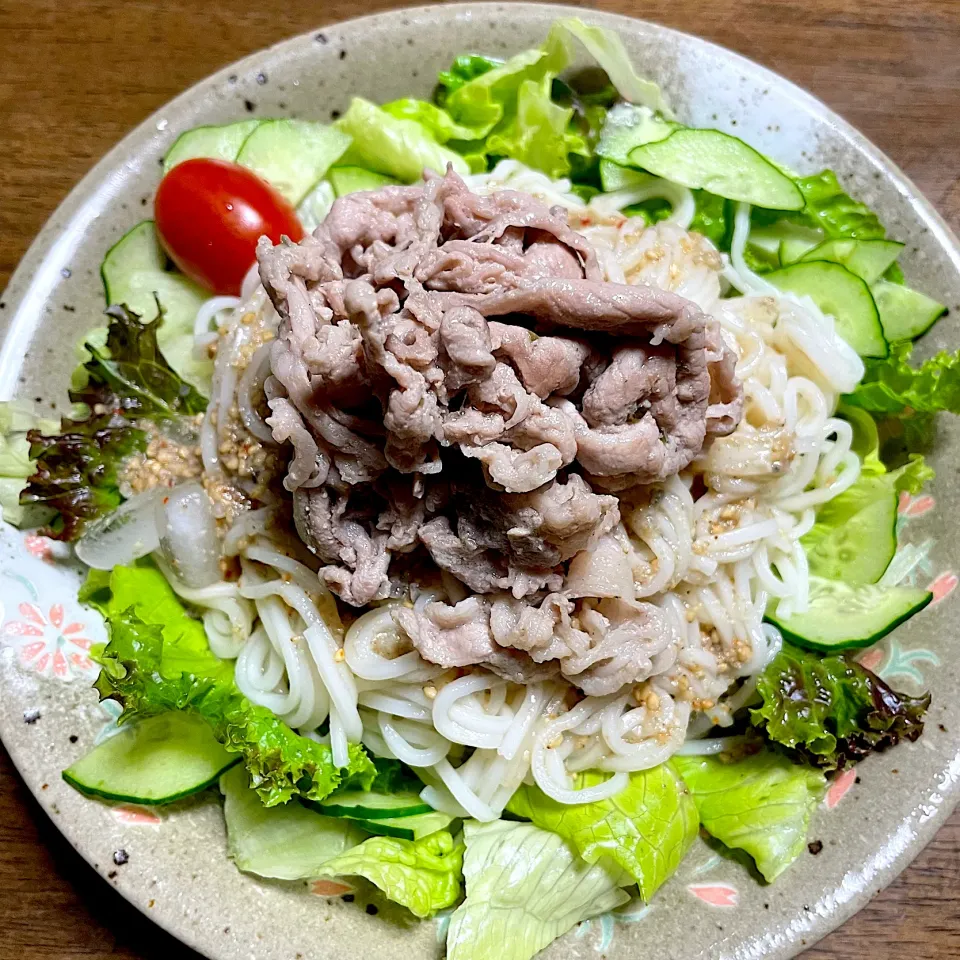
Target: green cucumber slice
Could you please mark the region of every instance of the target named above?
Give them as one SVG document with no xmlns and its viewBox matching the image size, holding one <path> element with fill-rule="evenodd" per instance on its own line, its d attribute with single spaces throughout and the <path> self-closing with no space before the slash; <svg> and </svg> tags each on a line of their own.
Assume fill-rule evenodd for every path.
<svg viewBox="0 0 960 960">
<path fill-rule="evenodd" d="M 395 185 L 400 182 L 386 175 L 355 166 L 338 166 L 330 169 L 328 175 L 329 180 L 337 197 L 357 192 L 369 190 L 375 190 L 388 185 Z"/>
<path fill-rule="evenodd" d="M 875 584 L 852 584 L 815 577 L 810 577 L 809 609 L 805 613 L 782 619 L 768 613 L 766 619 L 780 629 L 785 638 L 800 646 L 826 652 L 870 646 L 930 603 L 933 594 L 926 590 L 892 587 L 882 587 Z"/>
<path fill-rule="evenodd" d="M 381 835 L 410 840 L 418 840 L 439 830 L 448 828 L 455 818 L 449 815 L 438 812 L 430 812 L 411 816 L 376 819 L 360 821 L 350 821 L 356 823 L 359 828 L 373 834 Z"/>
<path fill-rule="evenodd" d="M 316 803 L 310 801 L 308 805 L 327 816 L 348 818 L 358 820 L 377 820 L 410 817 L 433 812 L 433 808 L 412 791 L 399 791 L 391 793 L 379 793 L 372 791 L 343 791 Z"/>
<path fill-rule="evenodd" d="M 209 388 L 213 367 L 212 360 L 195 358 L 193 331 L 197 310 L 211 294 L 180 273 L 168 268 L 168 260 L 158 241 L 153 221 L 148 220 L 137 224 L 108 250 L 101 265 L 101 273 L 108 305 L 125 304 L 147 323 L 157 316 L 157 298 L 163 307 L 164 319 L 158 331 L 158 344 L 166 359 L 178 374 L 203 392 Z"/>
<path fill-rule="evenodd" d="M 880 279 L 873 284 L 872 291 L 875 300 L 886 339 L 891 342 L 913 339 L 922 335 L 946 312 L 946 307 L 929 297 L 908 287 Z"/>
<path fill-rule="evenodd" d="M 243 143 L 235 162 L 247 167 L 269 183 L 294 206 L 298 205 L 314 185 L 322 179 L 331 165 L 343 155 L 352 139 L 336 128 L 315 122 L 287 119 L 277 119 L 261 122 Z"/>
<path fill-rule="evenodd" d="M 257 118 L 224 125 L 214 125 L 195 127 L 181 134 L 164 157 L 163 170 L 165 174 L 178 164 L 188 159 L 201 158 L 221 159 L 231 161 L 235 160 L 244 142 L 252 132 L 262 121 Z"/>
<path fill-rule="evenodd" d="M 802 259 L 805 253 L 818 245 L 818 241 L 813 241 L 799 237 L 787 237 L 780 241 L 779 252 L 779 258 L 782 266 L 786 266 Z"/>
<path fill-rule="evenodd" d="M 602 158 L 599 163 L 599 175 L 603 192 L 607 193 L 644 186 L 659 181 L 650 174 L 631 168 L 622 166 L 612 161 Z"/>
<path fill-rule="evenodd" d="M 765 279 L 783 291 L 810 297 L 823 312 L 835 318 L 837 331 L 862 357 L 887 357 L 888 346 L 881 327 L 879 315 L 869 288 L 865 282 L 840 264 L 824 261 L 803 261 L 764 275 Z"/>
<path fill-rule="evenodd" d="M 804 261 L 827 261 L 839 263 L 870 285 L 879 280 L 886 271 L 896 261 L 905 244 L 896 241 L 880 240 L 835 239 L 825 241 L 807 252 L 800 258 Z"/>
<path fill-rule="evenodd" d="M 604 122 L 596 152 L 599 156 L 623 167 L 630 164 L 629 155 L 634 148 L 652 142 L 663 140 L 680 127 L 677 123 L 665 120 L 649 108 L 628 103 L 619 103 L 609 110 Z M 604 186 L 605 190 L 620 189 Z"/>
<path fill-rule="evenodd" d="M 630 151 L 628 163 L 692 189 L 703 189 L 722 197 L 776 210 L 799 210 L 805 205 L 804 197 L 794 181 L 742 140 L 716 130 L 701 130 L 685 128 L 675 131 L 666 138 L 637 147 Z"/>
<path fill-rule="evenodd" d="M 817 517 L 818 524 L 801 540 L 806 553 L 811 574 L 830 580 L 840 580 L 850 583 L 875 583 L 882 577 L 897 549 L 896 521 L 899 496 L 891 473 L 876 477 L 863 477 L 847 491 L 823 506 Z"/>
<path fill-rule="evenodd" d="M 167 804 L 201 791 L 214 784 L 225 771 L 240 761 L 239 757 L 226 751 L 203 720 L 189 714 L 170 712 L 147 719 L 100 744 L 62 773 L 63 779 L 83 794 L 109 800 L 151 805 Z"/>
</svg>

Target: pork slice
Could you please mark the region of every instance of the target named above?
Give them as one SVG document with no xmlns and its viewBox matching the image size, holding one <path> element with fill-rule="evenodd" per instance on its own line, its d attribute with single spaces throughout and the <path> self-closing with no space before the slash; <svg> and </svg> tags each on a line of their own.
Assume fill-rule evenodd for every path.
<svg viewBox="0 0 960 960">
<path fill-rule="evenodd" d="M 453 530 L 447 517 L 437 517 L 424 525 L 419 532 L 420 539 L 437 566 L 456 577 L 477 593 L 489 593 L 509 589 L 519 596 L 534 594 L 542 589 L 559 590 L 563 580 L 562 573 L 557 569 L 514 564 L 511 557 L 489 547 L 492 532 L 483 530 L 472 523 L 469 518 L 459 518 L 457 533 Z"/>
<path fill-rule="evenodd" d="M 316 389 L 309 376 L 302 354 L 289 335 L 274 342 L 271 349 L 271 368 L 274 378 L 283 386 L 291 402 L 314 433 L 318 435 L 330 451 L 342 479 L 348 483 L 361 483 L 370 481 L 380 475 L 387 466 L 387 461 L 376 445 L 366 440 L 335 419 L 315 399 Z"/>
<path fill-rule="evenodd" d="M 275 441 L 279 444 L 290 442 L 293 449 L 293 457 L 289 462 L 283 484 L 288 491 L 294 491 L 301 487 L 319 486 L 325 482 L 330 468 L 330 459 L 326 451 L 322 450 L 293 405 L 286 398 L 278 397 L 267 402 L 272 414 L 266 421 L 272 432 Z"/>
<path fill-rule="evenodd" d="M 453 239 L 428 252 L 416 267 L 415 278 L 429 289 L 435 291 L 455 291 L 463 293 L 481 294 L 494 292 L 500 287 L 512 285 L 527 269 L 527 261 L 522 252 L 515 253 L 503 246 L 492 244 L 479 244 L 466 240 Z"/>
<path fill-rule="evenodd" d="M 297 277 L 304 281 L 321 282 L 341 280 L 343 276 L 338 248 L 325 237 L 306 237 L 297 245 L 285 238 L 275 246 L 266 236 L 259 238 L 256 253 L 261 282 L 281 316 L 288 316 L 287 306 L 288 290 L 291 279 Z"/>
<path fill-rule="evenodd" d="M 708 436 L 726 436 L 732 433 L 742 418 L 744 401 L 742 385 L 736 375 L 737 356 L 724 340 L 719 324 L 713 321 L 707 325 L 706 335 L 707 341 L 708 368 L 710 379 L 709 403 L 706 414 Z"/>
<path fill-rule="evenodd" d="M 422 372 L 403 362 L 387 349 L 384 325 L 374 289 L 365 281 L 352 281 L 345 287 L 344 302 L 349 315 L 360 331 L 368 366 L 381 369 L 397 385 L 390 389 L 384 413 L 384 425 L 388 433 L 384 455 L 393 467 L 404 473 L 413 472 L 422 466 L 437 463 L 434 440 L 441 436 L 442 418 L 437 398 Z"/>
<path fill-rule="evenodd" d="M 422 657 L 430 662 L 446 667 L 483 666 L 505 679 L 515 683 L 530 684 L 557 674 L 556 665 L 540 666 L 520 651 L 501 648 L 493 638 L 490 627 L 490 608 L 487 600 L 477 597 L 470 597 L 452 606 L 438 602 L 427 603 L 422 610 L 405 608 L 398 610 L 394 615 L 399 625 L 407 634 Z"/>
<path fill-rule="evenodd" d="M 472 306 L 486 317 L 525 314 L 550 325 L 610 334 L 648 338 L 652 342 L 681 343 L 702 330 L 706 319 L 695 304 L 675 294 L 652 287 L 624 285 L 595 280 L 558 278 L 539 278 L 521 281 L 515 287 L 486 295 L 438 293 L 441 304 Z"/>
<path fill-rule="evenodd" d="M 321 568 L 319 575 L 334 592 L 349 604 L 359 607 L 378 599 L 384 599 L 391 595 L 388 571 L 391 556 L 387 549 L 388 535 L 384 532 L 371 532 L 361 518 L 348 516 L 349 498 L 343 495 L 335 496 L 326 488 L 310 489 L 300 488 L 293 494 L 294 518 L 298 534 L 306 546 L 328 565 Z"/>
<path fill-rule="evenodd" d="M 549 594 L 539 605 L 507 596 L 492 597 L 490 617 L 491 633 L 500 647 L 521 649 L 539 664 L 557 663 L 564 678 L 589 695 L 602 696 L 616 693 L 624 687 L 646 680 L 662 662 L 662 656 L 676 640 L 659 610 L 651 604 L 625 603 L 619 600 L 603 600 L 575 606 L 571 600 L 558 594 Z"/>
<path fill-rule="evenodd" d="M 480 446 L 473 446 L 461 443 L 460 448 L 463 455 L 480 463 L 488 485 L 514 493 L 529 492 L 551 481 L 564 464 L 563 458 L 558 448 L 551 443 L 540 443 L 526 449 L 513 446 L 507 443 L 493 441 Z"/>
<path fill-rule="evenodd" d="M 624 687 L 646 680 L 654 673 L 654 659 L 675 642 L 675 637 L 659 609 L 650 603 L 628 603 L 619 599 L 605 599 L 579 610 L 580 628 L 561 623 L 558 627 L 559 638 L 567 645 L 568 651 L 561 659 L 561 669 L 565 677 L 589 695 L 600 696 L 615 693 Z"/>
<path fill-rule="evenodd" d="M 491 351 L 491 337 L 487 322 L 478 312 L 466 307 L 456 307 L 444 313 L 439 330 L 439 336 L 445 359 L 441 361 L 446 378 L 445 387 L 448 396 L 454 396 L 466 386 L 485 379 L 493 372 L 496 362 Z"/>
<path fill-rule="evenodd" d="M 555 336 L 538 336 L 522 327 L 491 321 L 489 328 L 494 351 L 499 359 L 507 359 L 516 370 L 524 387 L 543 400 L 554 394 L 564 396 L 574 391 L 579 383 L 582 368 L 591 350 L 590 344 L 582 340 Z"/>
</svg>

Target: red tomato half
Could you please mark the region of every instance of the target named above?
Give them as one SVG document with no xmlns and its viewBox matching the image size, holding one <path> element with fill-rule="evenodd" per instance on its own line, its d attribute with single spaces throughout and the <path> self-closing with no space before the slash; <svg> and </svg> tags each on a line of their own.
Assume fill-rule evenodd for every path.
<svg viewBox="0 0 960 960">
<path fill-rule="evenodd" d="M 264 234 L 276 244 L 284 234 L 294 241 L 302 240 L 304 232 L 292 206 L 267 183 L 246 168 L 227 161 L 197 158 L 178 163 L 161 181 L 155 200 L 155 218 L 158 235 L 166 251 L 181 270 L 195 281 L 219 294 L 239 295 L 243 278 L 255 261 L 257 239 Z"/>
</svg>

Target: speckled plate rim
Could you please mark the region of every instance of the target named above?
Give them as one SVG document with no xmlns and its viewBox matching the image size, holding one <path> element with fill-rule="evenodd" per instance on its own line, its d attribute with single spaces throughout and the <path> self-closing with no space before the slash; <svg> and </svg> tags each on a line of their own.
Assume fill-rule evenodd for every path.
<svg viewBox="0 0 960 960">
<path fill-rule="evenodd" d="M 53 213 L 27 251 L 6 288 L 0 326 L 4 338 L 0 356 L 0 396 L 13 396 L 25 352 L 44 319 L 43 307 L 92 222 L 122 196 L 124 173 L 142 166 L 159 142 L 168 142 L 161 117 L 170 110 L 184 110 L 236 74 L 291 51 L 313 35 L 313 31 L 258 51 L 221 69 L 168 102 L 129 133 L 88 172 Z M 859 167 L 867 164 L 888 183 L 912 209 L 954 269 L 960 275 L 960 242 L 937 212 L 896 164 L 859 132 L 819 100 L 771 70 L 725 48 L 657 24 L 613 14 L 567 6 L 523 3 L 467 3 L 436 7 L 430 6 L 396 9 L 322 27 L 327 33 L 345 38 L 361 35 L 367 25 L 395 18 L 439 18 L 453 24 L 460 18 L 504 17 L 524 11 L 551 17 L 577 13 L 592 22 L 626 32 L 639 31 L 689 41 L 735 65 L 743 74 L 774 86 L 801 110 L 817 116 L 857 154 Z M 960 749 L 950 758 L 945 753 L 939 781 L 931 784 L 929 812 L 906 830 L 894 830 L 870 859 L 848 872 L 840 889 L 828 892 L 808 923 L 761 932 L 737 948 L 737 957 L 788 958 L 797 954 L 840 925 L 897 876 L 924 847 L 949 816 L 960 797 Z M 94 856 L 77 837 L 77 825 L 55 819 L 35 777 L 29 775 L 12 722 L 0 713 L 0 738 L 44 811 L 83 857 L 94 867 Z M 119 891 L 154 922 L 191 947 L 216 958 L 220 951 L 185 927 L 176 912 L 148 911 L 142 898 Z"/>
</svg>

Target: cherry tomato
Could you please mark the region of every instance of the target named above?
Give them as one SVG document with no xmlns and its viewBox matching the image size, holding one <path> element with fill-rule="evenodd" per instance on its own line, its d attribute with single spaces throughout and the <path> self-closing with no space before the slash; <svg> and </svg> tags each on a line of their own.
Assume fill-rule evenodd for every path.
<svg viewBox="0 0 960 960">
<path fill-rule="evenodd" d="M 257 239 L 264 234 L 277 244 L 283 234 L 296 242 L 303 238 L 304 232 L 292 206 L 267 183 L 247 168 L 222 160 L 196 158 L 179 163 L 161 181 L 155 200 L 155 222 L 161 243 L 177 266 L 192 279 L 219 294 L 239 295 L 243 278 L 254 262 Z"/>
</svg>

